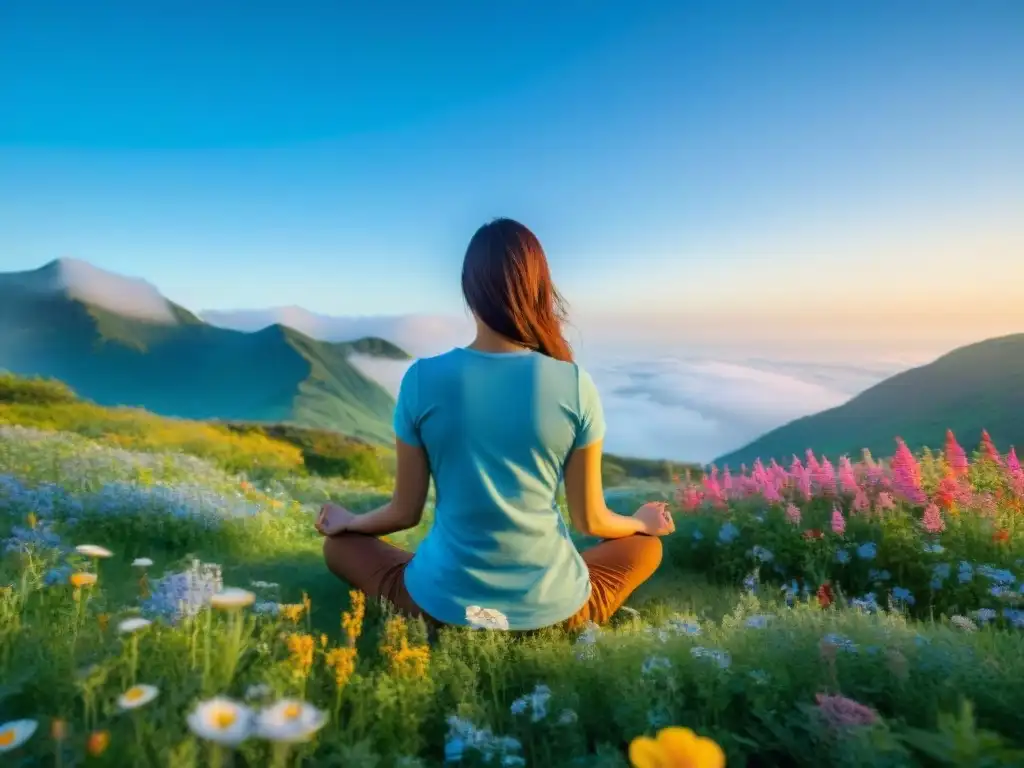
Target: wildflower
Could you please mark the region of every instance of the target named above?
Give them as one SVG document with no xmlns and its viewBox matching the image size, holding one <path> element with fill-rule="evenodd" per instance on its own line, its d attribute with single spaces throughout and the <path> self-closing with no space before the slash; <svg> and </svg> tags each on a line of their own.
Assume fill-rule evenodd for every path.
<svg viewBox="0 0 1024 768">
<path fill-rule="evenodd" d="M 718 539 L 721 544 L 729 544 L 739 536 L 739 530 L 735 525 L 730 522 L 726 522 L 719 530 Z"/>
<path fill-rule="evenodd" d="M 465 618 L 468 625 L 471 629 L 500 630 L 508 630 L 509 626 L 507 618 L 503 614 L 496 610 L 483 608 L 479 606 L 468 606 L 466 610 Z"/>
<path fill-rule="evenodd" d="M 894 500 L 892 494 L 886 491 L 883 491 L 878 494 L 876 501 L 876 505 L 879 511 L 880 512 L 889 511 L 894 509 L 896 505 Z"/>
<path fill-rule="evenodd" d="M 870 592 L 859 598 L 855 598 L 851 599 L 851 603 L 852 607 L 860 609 L 869 612 L 879 611 L 879 607 L 877 603 L 877 598 L 874 592 Z"/>
<path fill-rule="evenodd" d="M 898 601 L 907 603 L 909 605 L 913 605 L 916 601 L 911 591 L 908 589 L 897 586 L 893 588 L 892 593 L 893 598 Z"/>
<path fill-rule="evenodd" d="M 850 699 L 839 695 L 829 695 L 820 693 L 815 696 L 819 712 L 830 726 L 837 729 L 859 726 L 872 725 L 878 721 L 878 714 L 873 710 Z"/>
<path fill-rule="evenodd" d="M 255 603 L 253 609 L 255 613 L 262 615 L 274 616 L 278 615 L 281 606 L 277 603 L 272 601 L 263 601 Z"/>
<path fill-rule="evenodd" d="M 926 501 L 926 497 L 921 487 L 921 477 L 920 468 L 916 459 L 906 444 L 901 438 L 897 438 L 897 449 L 891 461 L 891 469 L 894 488 L 907 502 L 916 505 L 923 505 Z"/>
<path fill-rule="evenodd" d="M 958 443 L 952 430 L 947 429 L 946 436 L 945 448 L 944 452 L 947 465 L 953 474 L 958 477 L 967 475 L 969 470 L 967 457 L 965 451 Z"/>
<path fill-rule="evenodd" d="M 993 542 L 998 543 L 1005 543 L 1009 541 L 1010 536 L 1009 532 L 1005 529 L 997 529 L 992 536 Z"/>
<path fill-rule="evenodd" d="M 191 731 L 202 739 L 226 746 L 237 746 L 250 735 L 253 725 L 253 712 L 247 707 L 225 697 L 216 697 L 197 704 L 187 718 L 187 723 Z"/>
<path fill-rule="evenodd" d="M 143 557 L 134 559 L 132 563 L 131 562 L 132 567 L 142 568 L 146 568 L 150 567 L 154 564 L 152 559 Z"/>
<path fill-rule="evenodd" d="M 305 605 L 301 603 L 296 604 L 281 604 L 277 612 L 287 620 L 293 623 L 297 623 L 301 618 L 305 610 Z"/>
<path fill-rule="evenodd" d="M 787 521 L 793 525 L 800 525 L 802 517 L 801 511 L 795 504 L 790 503 L 787 504 L 785 512 Z"/>
<path fill-rule="evenodd" d="M 856 644 L 848 638 L 842 635 L 835 633 L 829 633 L 822 638 L 822 644 L 831 645 L 846 652 L 856 652 L 857 648 Z"/>
<path fill-rule="evenodd" d="M 153 686 L 140 684 L 130 688 L 121 695 L 118 699 L 118 703 L 122 710 L 136 709 L 149 703 L 155 699 L 159 693 L 159 689 Z"/>
<path fill-rule="evenodd" d="M 810 540 L 817 540 L 823 538 L 823 532 L 819 529 L 816 528 L 807 530 L 802 534 L 805 539 Z"/>
<path fill-rule="evenodd" d="M 694 484 L 688 484 L 676 491 L 676 498 L 677 504 L 681 507 L 683 512 L 688 513 L 696 511 L 700 506 L 702 502 L 702 495 L 699 489 Z"/>
<path fill-rule="evenodd" d="M 945 551 L 944 547 L 938 543 L 929 543 L 925 542 L 922 547 L 922 552 L 930 554 L 940 554 Z"/>
<path fill-rule="evenodd" d="M 12 751 L 28 741 L 36 731 L 38 727 L 38 721 L 27 719 L 7 722 L 0 727 L 0 754 Z"/>
<path fill-rule="evenodd" d="M 75 572 L 70 575 L 69 580 L 71 585 L 77 589 L 79 588 L 92 586 L 96 584 L 98 580 L 98 576 L 94 573 L 84 572 Z"/>
<path fill-rule="evenodd" d="M 816 595 L 819 605 L 823 608 L 827 608 L 834 602 L 834 592 L 829 582 L 824 582 L 819 588 Z"/>
<path fill-rule="evenodd" d="M 87 739 L 86 748 L 87 752 L 90 756 L 97 757 L 101 756 L 109 747 L 110 739 L 109 731 L 103 730 L 92 731 Z"/>
<path fill-rule="evenodd" d="M 875 558 L 877 554 L 877 544 L 874 542 L 868 542 L 858 546 L 856 551 L 858 558 L 865 560 L 871 560 Z"/>
<path fill-rule="evenodd" d="M 974 615 L 977 620 L 982 623 L 986 623 L 995 619 L 998 613 L 995 610 L 986 608 L 975 610 Z"/>
<path fill-rule="evenodd" d="M 678 617 L 672 617 L 667 622 L 668 627 L 676 634 L 683 634 L 691 636 L 697 636 L 701 634 L 701 628 L 699 623 Z"/>
<path fill-rule="evenodd" d="M 833 506 L 831 518 L 831 528 L 833 533 L 841 536 L 845 533 L 846 527 L 846 523 L 841 510 L 838 506 Z"/>
<path fill-rule="evenodd" d="M 942 532 L 945 528 L 945 524 L 942 518 L 939 508 L 935 503 L 930 503 L 925 509 L 922 520 L 922 525 L 927 532 L 934 534 Z"/>
<path fill-rule="evenodd" d="M 999 466 L 1003 466 L 1003 461 L 988 432 L 983 429 L 981 437 L 980 448 L 983 456 L 983 460 L 987 460 L 992 462 Z"/>
<path fill-rule="evenodd" d="M 551 697 L 551 691 L 549 687 L 539 683 L 531 693 L 518 698 L 512 703 L 510 710 L 513 715 L 521 715 L 529 711 L 531 715 L 531 721 L 537 723 L 547 716 L 547 705 Z"/>
<path fill-rule="evenodd" d="M 765 548 L 760 546 L 754 546 L 750 552 L 750 555 L 755 559 L 763 563 L 771 562 L 774 558 L 773 553 Z"/>
<path fill-rule="evenodd" d="M 151 625 L 152 622 L 143 618 L 135 617 L 121 621 L 118 626 L 118 632 L 122 634 L 129 634 L 134 633 Z"/>
<path fill-rule="evenodd" d="M 966 583 L 972 580 L 974 575 L 973 566 L 969 563 L 965 561 L 961 561 L 959 565 L 958 574 L 958 579 L 961 584 Z"/>
<path fill-rule="evenodd" d="M 210 603 L 212 607 L 222 610 L 230 610 L 242 608 L 253 604 L 255 600 L 254 593 L 238 588 L 227 588 L 211 596 Z"/>
<path fill-rule="evenodd" d="M 313 661 L 315 646 L 314 640 L 311 635 L 299 633 L 290 633 L 285 640 L 290 656 L 289 662 L 296 677 L 305 677 L 309 674 Z"/>
<path fill-rule="evenodd" d="M 362 632 L 362 627 L 365 614 L 365 594 L 357 590 L 351 590 L 349 594 L 350 598 L 350 610 L 343 613 L 342 618 L 342 628 L 349 646 L 354 646 Z"/>
<path fill-rule="evenodd" d="M 257 735 L 270 741 L 282 743 L 294 743 L 307 741 L 327 723 L 326 713 L 303 701 L 292 699 L 284 699 L 258 713 L 256 724 Z"/>
<path fill-rule="evenodd" d="M 950 623 L 957 628 L 966 632 L 972 632 L 977 631 L 978 627 L 972 620 L 967 617 L 960 615 L 955 615 L 950 618 Z"/>
<path fill-rule="evenodd" d="M 835 556 L 836 561 L 840 564 L 847 564 L 851 561 L 851 556 L 847 549 L 841 548 L 836 551 Z"/>
<path fill-rule="evenodd" d="M 871 507 L 871 502 L 866 492 L 862 489 L 858 488 L 851 506 L 852 511 L 859 513 L 865 513 L 869 511 Z"/>
<path fill-rule="evenodd" d="M 661 768 L 665 766 L 687 766 L 691 768 L 725 768 L 725 754 L 721 747 L 712 739 L 698 736 L 690 729 L 678 727 L 669 727 L 658 732 L 655 738 L 641 736 L 633 739 L 629 747 L 629 759 L 633 768 Z"/>
<path fill-rule="evenodd" d="M 95 545 L 79 545 L 74 549 L 80 554 L 95 559 L 103 559 L 111 557 L 113 553 L 108 549 Z"/>
<path fill-rule="evenodd" d="M 345 687 L 355 671 L 356 651 L 353 647 L 334 648 L 326 654 L 325 661 L 326 665 L 333 671 L 337 688 L 341 689 Z"/>
</svg>

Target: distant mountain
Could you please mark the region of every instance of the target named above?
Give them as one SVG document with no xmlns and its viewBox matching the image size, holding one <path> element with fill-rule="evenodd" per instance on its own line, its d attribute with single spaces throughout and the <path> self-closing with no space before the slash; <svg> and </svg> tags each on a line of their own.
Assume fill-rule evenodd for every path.
<svg viewBox="0 0 1024 768">
<path fill-rule="evenodd" d="M 741 449 L 716 459 L 715 464 L 736 467 L 759 458 L 790 461 L 793 454 L 802 457 L 808 447 L 833 458 L 846 454 L 856 458 L 865 446 L 876 456 L 890 456 L 895 448 L 894 437 L 902 437 L 912 449 L 941 447 L 946 429 L 953 429 L 963 446 L 975 446 L 983 429 L 988 429 L 995 442 L 1004 450 L 1011 445 L 1024 448 L 1024 333 L 989 340 L 958 348 L 929 364 L 894 375 L 868 389 L 841 406 L 798 419 L 769 432 Z"/>
<path fill-rule="evenodd" d="M 386 338 L 416 356 L 426 356 L 440 353 L 454 346 L 465 344 L 472 340 L 474 331 L 472 322 L 465 317 L 420 314 L 367 316 L 337 316 L 318 314 L 296 306 L 260 309 L 212 310 L 200 312 L 200 318 L 215 326 L 250 332 L 259 330 L 274 324 L 281 324 L 297 330 L 312 338 L 324 341 L 343 341 L 371 336 Z"/>
<path fill-rule="evenodd" d="M 82 396 L 103 405 L 136 405 L 160 414 L 197 419 L 287 422 L 333 430 L 376 443 L 391 442 L 394 400 L 381 386 L 361 373 L 348 357 L 355 354 L 392 359 L 409 359 L 405 352 L 381 338 L 364 338 L 335 343 L 318 341 L 297 330 L 276 323 L 251 334 L 208 325 L 186 309 L 167 300 L 148 282 L 106 272 L 85 262 L 63 259 L 28 272 L 0 273 L 0 368 L 19 374 L 51 376 L 66 382 Z"/>
</svg>

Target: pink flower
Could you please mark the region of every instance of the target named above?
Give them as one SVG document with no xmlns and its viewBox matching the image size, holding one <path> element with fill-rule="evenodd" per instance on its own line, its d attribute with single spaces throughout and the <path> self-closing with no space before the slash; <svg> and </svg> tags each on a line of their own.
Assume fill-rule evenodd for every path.
<svg viewBox="0 0 1024 768">
<path fill-rule="evenodd" d="M 990 436 L 987 430 L 982 430 L 981 442 L 980 447 L 985 459 L 993 461 L 997 465 L 1002 466 L 1003 462 L 1001 457 Z"/>
<path fill-rule="evenodd" d="M 820 693 L 815 696 L 818 710 L 830 727 L 838 729 L 872 725 L 878 722 L 879 718 L 874 710 L 851 699 L 838 695 L 831 695 Z"/>
<path fill-rule="evenodd" d="M 852 503 L 852 511 L 859 513 L 865 513 L 870 511 L 871 505 L 869 497 L 862 489 L 858 489 Z"/>
<path fill-rule="evenodd" d="M 836 480 L 835 471 L 830 461 L 825 456 L 818 466 L 816 471 L 813 471 L 813 478 L 820 492 L 823 496 L 830 497 L 836 495 Z"/>
<path fill-rule="evenodd" d="M 844 494 L 855 495 L 860 491 L 854 469 L 850 459 L 846 456 L 840 457 L 838 473 L 840 489 Z"/>
<path fill-rule="evenodd" d="M 820 469 L 820 465 L 815 456 L 812 449 L 808 448 L 806 451 L 806 467 L 810 470 L 812 474 Z"/>
<path fill-rule="evenodd" d="M 785 512 L 788 522 L 794 525 L 798 525 L 801 523 L 802 515 L 801 511 L 798 507 L 791 503 L 787 505 Z"/>
<path fill-rule="evenodd" d="M 934 503 L 930 503 L 926 508 L 923 515 L 922 524 L 926 531 L 933 534 L 939 533 L 945 529 L 945 524 L 938 506 Z"/>
<path fill-rule="evenodd" d="M 702 502 L 702 497 L 700 492 L 696 486 L 692 484 L 688 484 L 677 490 L 676 495 L 677 502 L 684 512 L 694 512 L 699 508 Z"/>
<path fill-rule="evenodd" d="M 876 506 L 879 512 L 890 511 L 894 509 L 896 505 L 892 495 L 888 492 L 879 492 L 876 502 Z"/>
<path fill-rule="evenodd" d="M 944 449 L 946 463 L 953 472 L 955 476 L 960 477 L 966 475 L 969 470 L 968 462 L 965 451 L 958 443 L 952 430 L 948 429 L 946 434 L 945 451 Z"/>
<path fill-rule="evenodd" d="M 915 505 L 924 505 L 928 499 L 921 487 L 921 481 L 920 468 L 916 459 L 902 439 L 897 438 L 897 450 L 891 462 L 892 476 L 894 490 L 908 502 Z"/>
<path fill-rule="evenodd" d="M 1024 497 L 1024 469 L 1022 469 L 1014 448 L 1011 447 L 1007 456 L 1006 467 L 1007 475 L 1009 479 L 1011 488 L 1016 496 L 1020 497 Z"/>
<path fill-rule="evenodd" d="M 831 521 L 831 528 L 833 532 L 838 535 L 844 535 L 846 528 L 846 522 L 843 516 L 842 512 L 838 506 L 833 506 Z"/>
</svg>

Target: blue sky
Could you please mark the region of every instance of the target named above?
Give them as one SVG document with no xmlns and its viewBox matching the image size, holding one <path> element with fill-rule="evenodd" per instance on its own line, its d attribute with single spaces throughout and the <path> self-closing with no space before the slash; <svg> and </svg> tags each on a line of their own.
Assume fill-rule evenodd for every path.
<svg viewBox="0 0 1024 768">
<path fill-rule="evenodd" d="M 30 268 L 64 255 L 153 281 L 171 298 L 195 309 L 291 305 L 332 314 L 459 312 L 458 274 L 463 250 L 475 226 L 498 214 L 519 218 L 542 237 L 560 285 L 582 312 L 647 314 L 667 328 L 680 312 L 721 320 L 728 314 L 738 329 L 766 314 L 860 313 L 888 325 L 904 306 L 962 327 L 977 309 L 1005 321 L 1024 263 L 1024 3 L 886 0 L 667 2 L 588 0 L 497 2 L 77 2 L 14 0 L 0 6 L 0 271 Z"/>
</svg>

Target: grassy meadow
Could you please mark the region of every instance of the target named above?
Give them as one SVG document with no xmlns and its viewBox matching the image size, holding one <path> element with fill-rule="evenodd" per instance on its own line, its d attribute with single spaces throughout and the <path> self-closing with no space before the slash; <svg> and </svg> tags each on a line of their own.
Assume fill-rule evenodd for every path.
<svg viewBox="0 0 1024 768">
<path fill-rule="evenodd" d="M 327 498 L 363 511 L 387 498 L 387 483 L 310 472 L 300 445 L 269 434 L 108 410 L 27 391 L 9 380 L 0 419 L 0 756 L 3 766 L 549 766 L 720 766 L 709 743 L 654 735 L 678 725 L 718 744 L 729 766 L 1024 766 L 1024 614 L 1021 610 L 1024 538 L 1020 523 L 1024 475 L 1015 459 L 984 445 L 970 462 L 953 440 L 944 452 L 832 465 L 811 456 L 787 468 L 759 463 L 743 474 L 713 473 L 672 488 L 654 478 L 609 493 L 610 504 L 623 512 L 650 498 L 668 497 L 679 523 L 659 572 L 607 628 L 515 634 L 485 629 L 447 629 L 429 637 L 422 625 L 401 620 L 326 574 L 311 521 Z M 413 549 L 430 525 L 430 509 L 422 525 L 393 539 Z"/>
</svg>

